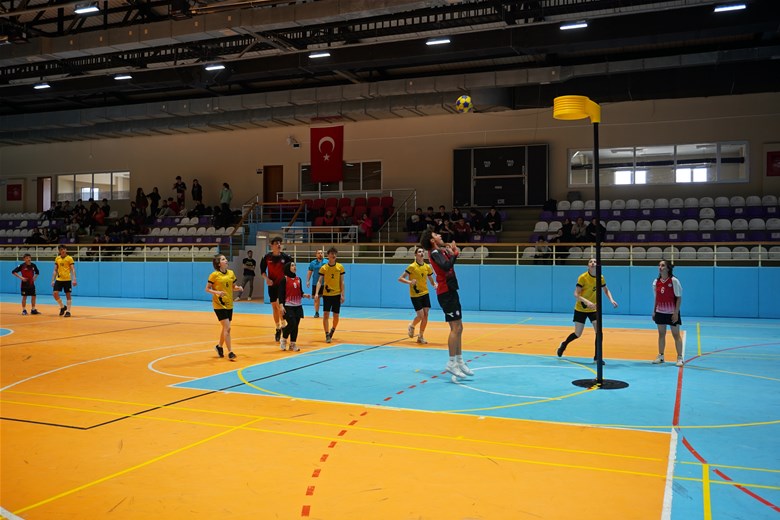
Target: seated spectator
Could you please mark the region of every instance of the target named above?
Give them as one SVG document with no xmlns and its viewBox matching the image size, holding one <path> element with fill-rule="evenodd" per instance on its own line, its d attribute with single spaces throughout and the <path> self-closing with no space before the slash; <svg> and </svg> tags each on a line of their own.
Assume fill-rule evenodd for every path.
<svg viewBox="0 0 780 520">
<path fill-rule="evenodd" d="M 466 222 L 465 218 L 461 217 L 455 224 L 454 229 L 454 240 L 459 243 L 465 243 L 470 242 L 470 236 L 472 232 L 471 226 Z"/>
<path fill-rule="evenodd" d="M 171 216 L 175 216 L 175 214 L 171 208 L 169 207 L 168 202 L 167 200 L 163 200 L 162 205 L 159 210 L 157 214 L 157 217 L 162 218 Z"/>
<path fill-rule="evenodd" d="M 492 206 L 486 215 L 484 221 L 485 223 L 484 228 L 486 233 L 490 235 L 494 235 L 502 230 L 502 218 L 500 214 L 496 209 L 495 206 Z"/>
<path fill-rule="evenodd" d="M 363 213 L 363 214 L 358 221 L 358 232 L 365 237 L 367 241 L 371 241 L 373 234 L 373 223 L 371 219 L 367 213 Z"/>
<path fill-rule="evenodd" d="M 560 240 L 558 241 L 565 243 L 570 243 L 575 241 L 572 230 L 573 230 L 573 224 L 570 218 L 566 217 L 558 233 Z"/>
<path fill-rule="evenodd" d="M 455 207 L 454 206 L 450 214 L 450 220 L 452 224 L 457 223 L 459 219 L 463 217 L 463 213 L 462 212 L 459 208 Z"/>
<path fill-rule="evenodd" d="M 410 215 L 406 222 L 406 228 L 407 232 L 412 233 L 420 233 L 425 227 L 423 222 L 424 220 L 423 212 L 422 208 L 417 208 L 414 214 Z"/>
<path fill-rule="evenodd" d="M 424 225 L 423 230 L 428 229 L 432 231 L 434 230 L 436 226 L 435 213 L 433 207 L 429 206 L 423 216 L 423 221 Z"/>
<path fill-rule="evenodd" d="M 174 216 L 178 215 L 181 209 L 178 203 L 172 198 L 174 197 L 168 197 L 167 202 L 169 209 L 173 212 Z"/>
<path fill-rule="evenodd" d="M 25 244 L 43 244 L 48 243 L 44 237 L 39 228 L 34 228 L 33 232 L 30 236 L 25 239 Z"/>
<path fill-rule="evenodd" d="M 341 231 L 342 233 L 342 241 L 351 242 L 357 239 L 356 238 L 354 229 L 346 229 L 353 225 L 353 220 L 345 209 L 341 214 L 336 220 L 336 225 L 343 228 Z"/>
<path fill-rule="evenodd" d="M 482 233 L 484 230 L 484 225 L 482 217 L 478 210 L 475 208 L 471 208 L 469 211 L 469 222 L 474 233 Z"/>
<path fill-rule="evenodd" d="M 323 217 L 322 221 L 323 225 L 332 226 L 336 224 L 336 219 L 331 210 L 326 210 L 325 214 Z"/>
<path fill-rule="evenodd" d="M 597 234 L 598 233 L 600 238 L 603 239 L 607 230 L 595 216 L 591 221 L 586 227 L 585 239 L 589 242 L 595 242 Z"/>
<path fill-rule="evenodd" d="M 542 235 L 537 240 L 535 248 L 536 249 L 534 257 L 534 264 L 545 264 L 549 263 L 549 259 L 552 258 L 552 252 L 546 239 Z"/>
<path fill-rule="evenodd" d="M 443 221 L 437 226 L 436 233 L 441 235 L 442 239 L 446 244 L 452 241 L 454 236 L 454 232 L 452 228 L 451 222 L 448 216 L 443 219 Z"/>
<path fill-rule="evenodd" d="M 202 202 L 203 201 L 196 201 L 193 209 L 188 212 L 187 216 L 191 218 L 194 217 L 198 217 L 202 216 L 206 214 L 206 208 Z"/>
<path fill-rule="evenodd" d="M 578 242 L 582 242 L 586 241 L 586 229 L 587 227 L 582 217 L 578 217 L 575 222 L 572 226 L 572 232 L 573 241 Z"/>
<path fill-rule="evenodd" d="M 448 214 L 444 205 L 440 205 L 438 211 L 434 216 L 435 220 L 441 220 L 442 222 L 450 217 L 450 215 Z"/>
</svg>

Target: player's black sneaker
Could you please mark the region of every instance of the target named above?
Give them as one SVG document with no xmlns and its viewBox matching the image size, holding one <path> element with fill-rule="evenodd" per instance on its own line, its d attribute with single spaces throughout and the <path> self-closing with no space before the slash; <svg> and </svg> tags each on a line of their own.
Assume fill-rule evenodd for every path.
<svg viewBox="0 0 780 520">
<path fill-rule="evenodd" d="M 557 351 L 557 356 L 561 358 L 566 348 L 566 345 L 562 342 L 558 348 Z"/>
<path fill-rule="evenodd" d="M 229 360 L 234 361 L 235 361 L 236 357 L 236 354 L 234 352 L 230 352 L 228 355 Z"/>
<path fill-rule="evenodd" d="M 63 316 L 67 310 L 67 308 L 66 306 L 62 306 L 59 312 L 60 317 L 61 316 Z"/>
<path fill-rule="evenodd" d="M 37 315 L 41 313 L 36 309 L 32 309 L 31 312 L 32 315 Z"/>
<path fill-rule="evenodd" d="M 216 344 L 215 349 L 219 357 L 222 358 L 224 357 L 224 352 L 223 347 L 222 347 Z"/>
<path fill-rule="evenodd" d="M 68 311 L 66 311 L 64 315 L 64 317 L 71 317 L 71 313 Z"/>
<path fill-rule="evenodd" d="M 280 328 L 277 328 L 275 332 L 275 341 L 278 342 L 279 342 L 281 337 L 282 331 Z"/>
</svg>

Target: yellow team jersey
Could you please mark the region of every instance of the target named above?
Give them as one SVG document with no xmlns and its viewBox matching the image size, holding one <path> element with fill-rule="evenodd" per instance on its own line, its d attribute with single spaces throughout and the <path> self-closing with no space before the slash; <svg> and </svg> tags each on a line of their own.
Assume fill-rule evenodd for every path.
<svg viewBox="0 0 780 520">
<path fill-rule="evenodd" d="M 66 255 L 64 258 L 58 255 L 55 259 L 55 264 L 57 272 L 56 279 L 58 281 L 71 281 L 72 279 L 71 266 L 74 265 L 74 260 L 70 255 Z"/>
<path fill-rule="evenodd" d="M 209 276 L 208 281 L 211 285 L 213 290 L 222 291 L 226 293 L 226 294 L 220 297 L 213 295 L 212 296 L 213 309 L 233 309 L 233 286 L 236 281 L 236 276 L 232 270 L 227 270 L 224 274 L 217 270 Z"/>
<path fill-rule="evenodd" d="M 423 262 L 422 266 L 415 261 L 408 266 L 405 271 L 409 275 L 409 279 L 416 282 L 416 287 L 412 285 L 409 286 L 411 297 L 420 297 L 429 294 L 427 277 L 433 275 L 433 271 L 431 265 Z"/>
<path fill-rule="evenodd" d="M 333 267 L 326 263 L 320 268 L 319 273 L 323 278 L 324 289 L 323 296 L 336 296 L 341 295 L 341 282 L 345 272 L 344 267 L 338 261 Z"/>
<path fill-rule="evenodd" d="M 596 278 L 587 272 L 587 271 L 578 277 L 577 286 L 582 287 L 581 296 L 590 301 L 596 304 Z M 595 308 L 591 309 L 578 300 L 575 305 L 575 310 L 588 313 L 591 312 L 596 312 Z M 604 277 L 602 274 L 601 281 L 601 287 L 606 285 Z"/>
</svg>

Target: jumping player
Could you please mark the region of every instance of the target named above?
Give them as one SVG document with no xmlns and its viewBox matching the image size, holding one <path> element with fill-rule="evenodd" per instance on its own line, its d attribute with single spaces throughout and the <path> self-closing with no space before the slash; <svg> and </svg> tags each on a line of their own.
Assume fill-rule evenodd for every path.
<svg viewBox="0 0 780 520">
<path fill-rule="evenodd" d="M 36 307 L 36 294 L 35 281 L 40 273 L 38 268 L 31 260 L 31 255 L 27 253 L 23 255 L 23 263 L 16 267 L 12 272 L 13 275 L 21 280 L 21 297 L 22 315 L 27 315 L 26 304 L 27 296 L 31 296 L 31 314 L 35 315 L 40 314 Z"/>
<path fill-rule="evenodd" d="M 291 262 L 292 258 L 282 251 L 282 238 L 277 236 L 271 239 L 271 245 L 272 251 L 263 256 L 260 263 L 260 272 L 268 287 L 268 292 L 269 300 L 272 306 L 273 316 L 275 327 L 275 332 L 274 341 L 279 343 L 282 333 L 281 326 L 282 314 L 281 305 L 278 300 L 278 286 L 283 281 L 285 265 Z"/>
<path fill-rule="evenodd" d="M 460 251 L 454 241 L 445 245 L 440 235 L 427 229 L 421 233 L 420 246 L 428 251 L 431 265 L 436 275 L 436 286 L 437 298 L 450 328 L 448 340 L 449 361 L 446 366 L 446 371 L 456 378 L 462 378 L 473 375 L 473 373 L 462 358 L 462 334 L 463 330 L 461 306 L 458 293 L 459 287 L 454 267 Z"/>
</svg>

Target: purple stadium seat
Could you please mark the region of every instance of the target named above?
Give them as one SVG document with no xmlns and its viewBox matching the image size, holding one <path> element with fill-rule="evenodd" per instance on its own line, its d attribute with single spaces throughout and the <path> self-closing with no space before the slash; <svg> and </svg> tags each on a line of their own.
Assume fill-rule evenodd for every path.
<svg viewBox="0 0 780 520">
<path fill-rule="evenodd" d="M 735 234 L 730 231 L 724 231 L 715 231 L 713 234 L 713 241 L 718 242 L 729 242 L 735 240 Z M 746 233 L 741 233 L 744 235 Z"/>
<path fill-rule="evenodd" d="M 653 242 L 665 242 L 667 239 L 667 233 L 663 232 L 655 231 L 657 232 L 651 232 L 649 235 L 648 241 Z"/>
<path fill-rule="evenodd" d="M 692 231 L 684 231 L 681 237 L 681 241 L 686 242 L 697 242 L 700 240 L 700 236 L 698 232 Z"/>
<path fill-rule="evenodd" d="M 731 219 L 733 214 L 732 207 L 715 207 L 715 217 L 719 219 L 722 218 Z"/>
</svg>

